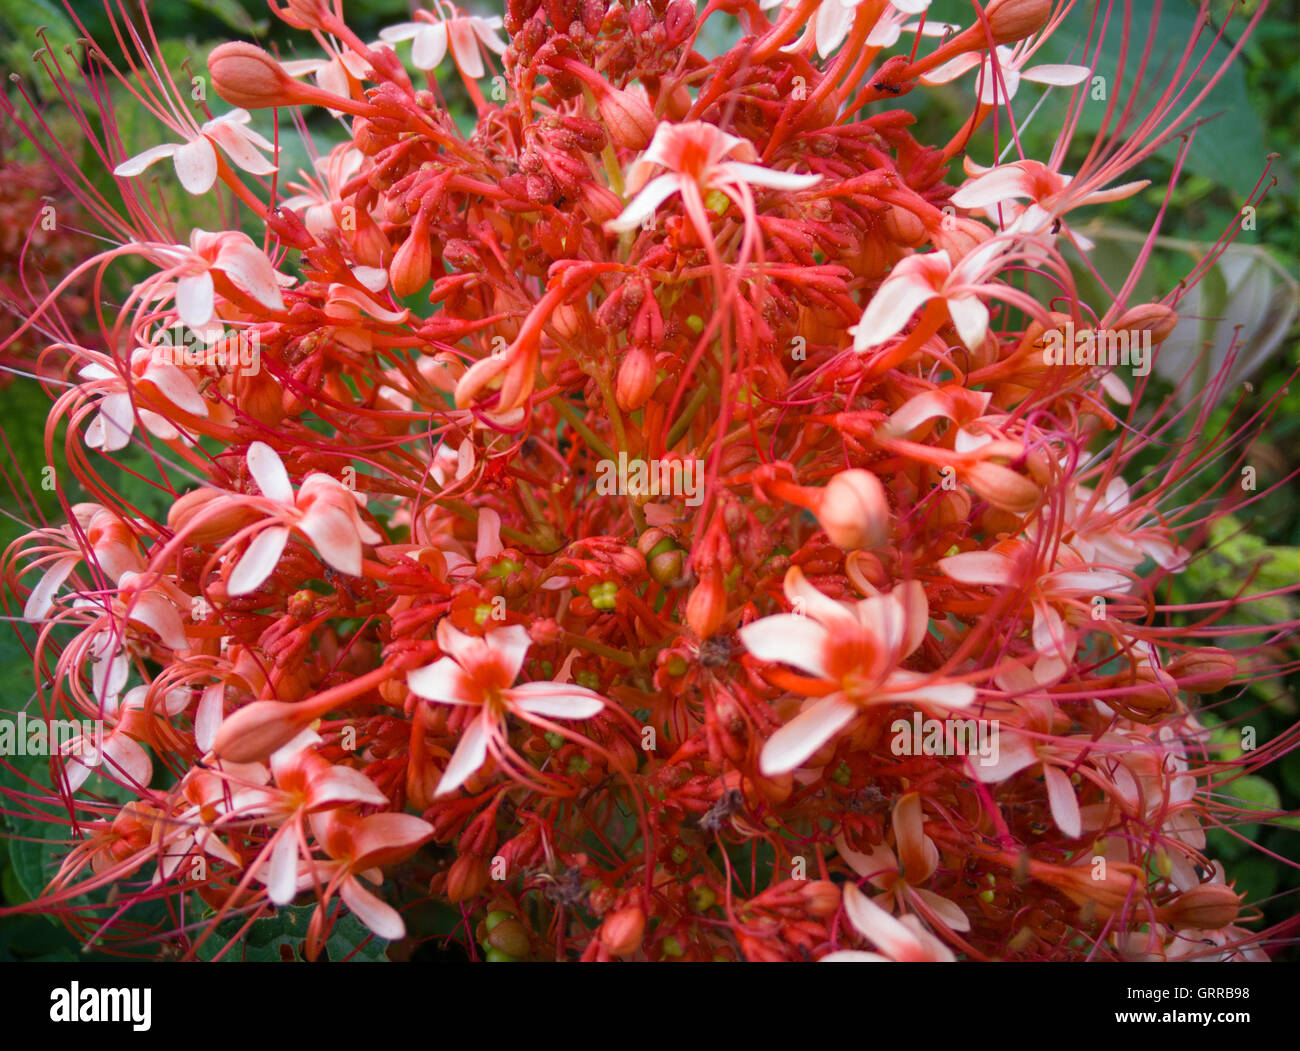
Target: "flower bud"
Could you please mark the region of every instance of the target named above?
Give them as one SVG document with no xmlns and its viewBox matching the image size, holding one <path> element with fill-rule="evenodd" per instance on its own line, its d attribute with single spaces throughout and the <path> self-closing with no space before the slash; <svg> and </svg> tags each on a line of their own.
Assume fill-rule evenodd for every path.
<svg viewBox="0 0 1300 1051">
<path fill-rule="evenodd" d="M 688 598 L 685 615 L 687 623 L 698 638 L 703 639 L 712 635 L 722 626 L 727 614 L 727 600 L 723 572 L 715 566 L 704 573 Z"/>
<path fill-rule="evenodd" d="M 1196 694 L 1211 694 L 1228 687 L 1236 677 L 1238 667 L 1236 658 L 1228 651 L 1215 647 L 1203 647 L 1177 657 L 1164 669 L 1177 680 L 1180 688 Z"/>
<path fill-rule="evenodd" d="M 253 762 L 264 759 L 295 737 L 309 723 L 315 718 L 316 714 L 304 705 L 275 701 L 256 701 L 238 710 L 223 721 L 216 734 L 213 750 L 223 759 L 238 763 Z"/>
<path fill-rule="evenodd" d="M 984 10 L 992 32 L 994 44 L 1011 44 L 1023 39 L 1039 29 L 1047 22 L 1052 10 L 1053 0 L 992 0 Z M 977 22 L 974 27 L 982 32 L 982 26 Z"/>
<path fill-rule="evenodd" d="M 231 500 L 231 494 L 219 489 L 204 487 L 185 494 L 175 501 L 168 510 L 168 525 L 175 533 L 190 527 L 186 535 L 191 543 L 204 544 L 226 539 L 242 528 L 258 520 L 261 516 L 254 510 Z"/>
<path fill-rule="evenodd" d="M 208 65 L 213 87 L 223 99 L 235 106 L 250 110 L 299 105 L 321 105 L 359 115 L 371 113 L 371 106 L 295 80 L 288 75 L 277 60 L 267 51 L 247 42 L 237 41 L 219 45 L 209 54 Z"/>
<path fill-rule="evenodd" d="M 890 535 L 890 511 L 884 487 L 875 475 L 866 470 L 854 469 L 838 473 L 823 490 L 815 512 L 819 522 L 833 544 L 845 550 L 877 549 L 887 545 Z"/>
<path fill-rule="evenodd" d="M 1027 514 L 1037 507 L 1041 498 L 1041 490 L 1031 480 L 1007 467 L 985 461 L 977 463 L 966 469 L 964 478 L 978 494 L 996 507 L 1017 515 Z"/>
<path fill-rule="evenodd" d="M 606 916 L 601 926 L 600 935 L 602 945 L 612 956 L 627 956 L 635 952 L 640 946 L 646 923 L 645 912 L 638 906 L 628 906 Z"/>
<path fill-rule="evenodd" d="M 652 139 L 657 123 L 654 113 L 643 96 L 634 89 L 621 90 L 614 88 L 601 80 L 602 87 L 595 92 L 598 110 L 615 145 L 626 150 L 639 151 L 644 149 Z"/>
<path fill-rule="evenodd" d="M 389 272 L 394 292 L 398 297 L 405 297 L 420 291 L 428 282 L 431 276 L 432 252 L 427 224 L 418 219 L 412 225 L 407 237 L 395 254 L 389 268 Z"/>
<path fill-rule="evenodd" d="M 487 867 L 482 857 L 471 854 L 465 854 L 458 857 L 448 872 L 445 892 L 449 902 L 456 903 L 477 897 L 487 885 L 489 875 Z"/>
<path fill-rule="evenodd" d="M 630 347 L 618 369 L 615 388 L 616 402 L 623 412 L 633 412 L 643 407 L 653 394 L 656 386 L 656 370 L 653 355 L 642 345 Z"/>
<path fill-rule="evenodd" d="M 1112 327 L 1116 330 L 1125 330 L 1135 332 L 1150 331 L 1152 344 L 1157 345 L 1165 341 L 1173 331 L 1178 322 L 1178 316 L 1174 310 L 1161 303 L 1149 303 L 1136 306 L 1124 312 L 1114 323 Z"/>
<path fill-rule="evenodd" d="M 1240 911 L 1241 901 L 1235 891 L 1221 883 L 1206 883 L 1193 888 L 1181 894 L 1171 903 L 1157 911 L 1161 920 L 1179 929 L 1216 930 L 1235 923 Z"/>
<path fill-rule="evenodd" d="M 816 880 L 808 883 L 800 889 L 800 895 L 805 900 L 809 915 L 818 918 L 825 918 L 831 916 L 838 910 L 841 899 L 840 889 L 835 883 L 825 880 Z"/>
<path fill-rule="evenodd" d="M 295 104 L 291 97 L 294 88 L 301 86 L 288 75 L 274 57 L 263 49 L 247 42 L 230 42 L 217 47 L 209 54 L 208 64 L 213 86 L 219 95 L 232 105 L 250 110 Z"/>
</svg>

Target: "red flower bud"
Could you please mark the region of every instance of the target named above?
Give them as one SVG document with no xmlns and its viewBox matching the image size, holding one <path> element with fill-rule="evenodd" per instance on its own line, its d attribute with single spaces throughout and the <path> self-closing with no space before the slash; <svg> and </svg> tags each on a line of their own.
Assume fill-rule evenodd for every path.
<svg viewBox="0 0 1300 1051">
<path fill-rule="evenodd" d="M 890 511 L 884 488 L 877 477 L 869 471 L 857 469 L 842 472 L 834 477 L 822 492 L 815 514 L 832 543 L 845 550 L 881 548 L 887 544 L 890 536 Z"/>
<path fill-rule="evenodd" d="M 638 906 L 628 906 L 612 913 L 605 918 L 601 926 L 600 935 L 602 945 L 612 956 L 624 956 L 631 955 L 640 947 L 645 928 L 646 918 L 644 911 Z"/>
</svg>

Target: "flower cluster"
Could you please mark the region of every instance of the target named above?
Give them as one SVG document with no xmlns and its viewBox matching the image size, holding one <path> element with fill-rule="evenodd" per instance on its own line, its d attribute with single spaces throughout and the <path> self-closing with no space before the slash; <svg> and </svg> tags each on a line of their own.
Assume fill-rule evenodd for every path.
<svg viewBox="0 0 1300 1051">
<path fill-rule="evenodd" d="M 79 171 L 62 173 L 114 244 L 72 269 L 64 283 L 128 274 L 122 296 L 103 296 L 51 418 L 67 425 L 67 519 L 17 540 L 0 566 L 38 635 L 36 680 L 43 713 L 104 721 L 103 747 L 55 758 L 43 810 L 72 825 L 72 842 L 39 902 L 86 935 L 140 937 L 120 916 L 130 901 L 186 902 L 151 936 L 194 956 L 231 917 L 248 926 L 280 906 L 315 904 L 306 950 L 316 956 L 344 907 L 380 939 L 428 938 L 426 900 L 456 904 L 492 959 L 1046 959 L 1264 957 L 1231 880 L 1205 853 L 1205 825 L 1234 819 L 1216 786 L 1277 756 L 1290 738 L 1225 765 L 1210 759 L 1193 700 L 1251 671 L 1205 641 L 1219 609 L 1182 628 L 1158 587 L 1186 567 L 1225 490 L 1204 444 L 1171 439 L 1167 404 L 1105 361 L 1049 362 L 1043 349 L 1074 326 L 1157 348 L 1175 325 L 1179 288 L 1159 302 L 1085 301 L 1071 270 L 1092 246 L 1069 224 L 1143 188 L 1128 175 L 1178 132 L 1214 72 L 1188 61 L 1140 115 L 1130 107 L 1070 171 L 1071 118 L 1049 159 L 960 159 L 976 128 L 1009 119 L 1014 96 L 1057 89 L 1082 107 L 1091 66 L 1030 62 L 1072 7 L 1070 0 L 990 0 L 962 27 L 927 20 L 927 0 L 789 0 L 785 5 L 677 0 L 509 0 L 503 19 L 476 17 L 443 0 L 367 43 L 349 28 L 338 0 L 287 0 L 277 14 L 323 50 L 288 62 L 249 42 L 223 43 L 207 59 L 220 113 L 175 84 L 144 30 L 117 34 L 139 48 L 121 69 L 98 45 L 51 75 L 84 82 L 107 111 L 115 78 L 161 120 L 159 145 L 126 157 L 111 122 L 80 114 L 125 202 L 114 212 Z M 970 114 L 943 144 L 918 142 L 898 98 L 978 69 Z M 311 171 L 286 171 L 266 110 L 330 111 Z M 134 508 L 98 471 L 137 448 L 170 501 L 163 517 Z M 913 721 L 991 730 L 995 755 L 901 740 Z M 167 197 L 219 195 L 224 229 L 175 229 Z M 727 21 L 741 38 L 716 58 L 696 49 L 705 21 Z M 23 332 L 57 312 L 62 285 L 31 304 Z M 467 134 L 444 103 L 452 84 L 477 112 Z M 1150 435 L 1166 452 L 1156 471 L 1136 466 Z M 646 464 L 655 484 L 627 485 L 626 463 Z M 176 352 L 178 325 L 204 353 Z"/>
</svg>

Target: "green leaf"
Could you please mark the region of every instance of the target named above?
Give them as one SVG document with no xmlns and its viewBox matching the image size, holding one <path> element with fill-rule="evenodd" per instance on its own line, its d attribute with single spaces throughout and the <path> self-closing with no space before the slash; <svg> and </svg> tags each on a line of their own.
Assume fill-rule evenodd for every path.
<svg viewBox="0 0 1300 1051">
<path fill-rule="evenodd" d="M 236 0 L 185 0 L 190 7 L 213 16 L 234 30 L 247 35 L 260 35 L 266 32 L 269 24 L 266 19 L 253 19 L 247 10 Z"/>
<path fill-rule="evenodd" d="M 34 77 L 43 85 L 47 79 L 40 64 L 33 58 L 33 54 L 44 45 L 36 32 L 42 27 L 46 28 L 45 38 L 59 59 L 63 60 L 62 48 L 75 44 L 79 34 L 59 5 L 50 0 L 0 0 L 0 60 L 6 70 Z"/>
</svg>

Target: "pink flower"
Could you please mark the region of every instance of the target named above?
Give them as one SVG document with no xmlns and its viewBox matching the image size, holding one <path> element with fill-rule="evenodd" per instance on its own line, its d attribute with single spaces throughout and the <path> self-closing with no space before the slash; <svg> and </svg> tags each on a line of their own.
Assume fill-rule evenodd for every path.
<svg viewBox="0 0 1300 1051">
<path fill-rule="evenodd" d="M 981 66 L 977 81 L 977 95 L 981 104 L 988 105 L 1009 101 L 1015 97 L 1021 80 L 1057 86 L 1073 86 L 1084 80 L 1090 72 L 1088 67 L 1064 64 L 1046 64 L 1022 69 L 1034 49 L 1026 50 L 999 45 L 995 50 L 998 70 L 995 75 L 993 59 L 986 55 L 981 59 L 978 53 L 966 52 L 921 77 L 922 82 L 931 85 L 947 83 L 976 67 Z"/>
<path fill-rule="evenodd" d="M 1130 586 L 1130 579 L 1122 573 L 1089 565 L 1063 545 L 1057 553 L 1057 561 L 1051 566 L 1036 566 L 1034 551 L 1024 540 L 1004 542 L 999 550 L 965 552 L 941 559 L 938 564 L 941 571 L 954 580 L 967 585 L 1024 589 L 1032 610 L 1032 643 L 1039 657 L 1034 669 L 1034 678 L 1038 684 L 1046 684 L 1060 679 L 1076 650 L 1079 632 L 1068 625 L 1060 610 L 1083 620 L 1082 604 L 1095 596 L 1122 596 Z"/>
<path fill-rule="evenodd" d="M 968 209 L 982 208 L 991 219 L 998 219 L 1001 211 L 1009 211 L 1011 219 L 1005 228 L 1028 234 L 1035 234 L 1054 224 L 1059 217 L 1074 209 L 1085 205 L 1111 202 L 1128 198 L 1150 184 L 1148 180 L 1130 182 L 1107 189 L 1072 188 L 1073 176 L 1064 175 L 1037 161 L 1022 160 L 990 168 L 981 167 L 967 159 L 963 162 L 967 173 L 974 176 L 953 194 L 949 201 L 957 207 Z M 1066 230 L 1074 244 L 1084 252 L 1094 247 L 1090 240 Z M 1027 207 L 1017 203 L 1017 199 L 1026 199 L 1031 202 Z M 1065 229 L 1062 224 L 1053 226 L 1055 231 Z"/>
<path fill-rule="evenodd" d="M 768 739 L 759 758 L 763 774 L 770 776 L 793 771 L 853 721 L 863 706 L 914 702 L 958 709 L 975 701 L 975 688 L 901 669 L 898 665 L 919 646 L 927 631 L 929 605 L 919 582 L 904 584 L 888 595 L 874 595 L 850 606 L 831 600 L 809 584 L 798 567 L 792 567 L 785 577 L 785 592 L 796 612 L 765 617 L 746 626 L 739 633 L 742 643 L 759 660 L 789 664 L 815 677 L 813 681 L 783 682 L 792 689 L 819 698 Z"/>
<path fill-rule="evenodd" d="M 879 947 L 879 953 L 856 950 L 839 950 L 822 958 L 821 962 L 955 962 L 955 956 L 941 941 L 924 928 L 917 917 L 908 915 L 898 919 L 879 906 L 853 884 L 846 884 L 844 891 L 844 909 L 853 927 Z"/>
<path fill-rule="evenodd" d="M 676 124 L 661 122 L 646 152 L 629 168 L 628 192 L 639 191 L 618 216 L 606 224 L 607 229 L 617 232 L 633 231 L 654 214 L 660 204 L 672 195 L 680 193 L 688 215 L 703 238 L 709 229 L 703 196 L 710 189 L 726 195 L 748 213 L 753 210 L 749 186 L 761 186 L 791 190 L 805 189 L 819 183 L 821 176 L 776 171 L 750 162 L 758 159 L 752 144 L 747 140 L 733 136 L 708 123 L 695 121 Z M 652 172 L 660 166 L 668 171 L 651 179 Z"/>
<path fill-rule="evenodd" d="M 285 307 L 280 291 L 281 277 L 266 255 L 245 233 L 234 231 L 210 232 L 196 228 L 191 234 L 190 246 L 148 246 L 144 253 L 164 268 L 163 283 L 149 290 L 155 293 L 172 294 L 177 315 L 184 325 L 196 331 L 204 329 L 214 318 L 216 309 L 216 290 L 212 272 L 220 272 L 238 289 L 272 311 L 283 311 Z"/>
<path fill-rule="evenodd" d="M 262 584 L 275 568 L 291 534 L 297 532 L 307 537 L 327 564 L 342 572 L 356 577 L 362 573 L 362 543 L 379 543 L 383 538 L 361 520 L 358 507 L 364 498 L 330 476 L 314 472 L 306 476 L 295 495 L 284 465 L 274 450 L 262 442 L 254 442 L 249 448 L 246 457 L 249 472 L 262 491 L 262 498 L 247 498 L 261 505 L 272 516 L 270 522 L 256 526 L 257 534 L 229 574 L 227 592 L 234 596 L 250 593 Z"/>
<path fill-rule="evenodd" d="M 891 815 L 894 849 L 884 842 L 863 852 L 850 848 L 842 833 L 835 838 L 836 850 L 855 872 L 884 893 L 877 900 L 891 902 L 901 913 L 914 909 L 931 921 L 958 932 L 970 931 L 970 920 L 958 905 L 920 885 L 929 881 L 939 867 L 939 852 L 933 841 L 924 831 L 923 803 L 919 792 L 909 792 L 900 797 L 895 804 Z"/>
<path fill-rule="evenodd" d="M 548 718 L 587 719 L 601 711 L 607 701 L 587 688 L 555 682 L 529 682 L 514 686 L 530 644 L 527 630 L 518 624 L 490 630 L 481 638 L 467 636 L 445 619 L 438 624 L 437 641 L 447 655 L 430 665 L 409 672 L 407 678 L 409 688 L 418 696 L 437 703 L 477 707 L 480 713 L 464 732 L 435 792 L 442 796 L 458 788 L 483 765 L 490 753 L 499 760 L 505 760 L 507 714 L 548 730 L 554 729 Z"/>
<path fill-rule="evenodd" d="M 449 45 L 455 64 L 466 77 L 476 80 L 486 75 L 478 43 L 499 55 L 505 54 L 507 43 L 497 35 L 503 24 L 502 18 L 472 16 L 461 13 L 454 5 L 443 0 L 435 0 L 434 14 L 418 10 L 414 16 L 420 21 L 401 23 L 385 29 L 379 33 L 381 40 L 391 43 L 412 40 L 412 64 L 418 69 L 427 71 L 436 68 L 446 55 Z"/>
<path fill-rule="evenodd" d="M 979 270 L 987 264 L 989 252 L 982 247 L 964 257 L 954 266 L 946 250 L 910 255 L 899 262 L 872 297 L 857 326 L 850 330 L 854 336 L 854 350 L 859 353 L 880 345 L 901 331 L 917 308 L 934 300 L 941 301 L 965 345 L 972 350 L 978 349 L 986 337 L 990 312 L 979 296 L 988 294 L 990 286 L 979 281 Z"/>
<path fill-rule="evenodd" d="M 318 919 L 327 900 L 336 891 L 355 916 L 379 937 L 394 941 L 405 936 L 405 925 L 399 913 L 365 887 L 360 880 L 376 884 L 382 883 L 382 866 L 403 860 L 434 835 L 433 826 L 412 815 L 390 812 L 378 813 L 362 817 L 340 808 L 311 813 L 309 820 L 315 837 L 331 860 L 314 862 L 315 878 L 327 883 L 317 914 Z M 315 957 L 310 943 L 308 957 Z"/>
<path fill-rule="evenodd" d="M 165 441 L 183 439 L 183 434 L 167 416 L 135 403 L 132 390 L 117 372 L 103 364 L 92 362 L 80 369 L 79 376 L 105 393 L 98 403 L 98 411 L 84 432 L 85 443 L 91 448 L 109 452 L 126 448 L 132 436 L 136 417 L 151 434 Z M 132 388 L 151 397 L 157 405 L 171 405 L 182 414 L 203 418 L 208 416 L 207 405 L 190 376 L 167 359 L 167 348 L 141 347 L 133 352 L 130 365 Z"/>
<path fill-rule="evenodd" d="M 112 174 L 121 177 L 136 176 L 161 159 L 171 158 L 177 175 L 183 187 L 192 195 L 202 195 L 211 190 L 218 176 L 218 145 L 237 167 L 254 175 L 268 175 L 278 170 L 259 151 L 275 152 L 274 144 L 246 125 L 252 118 L 247 110 L 235 109 L 198 127 L 186 142 L 153 147 L 119 164 Z"/>
</svg>

